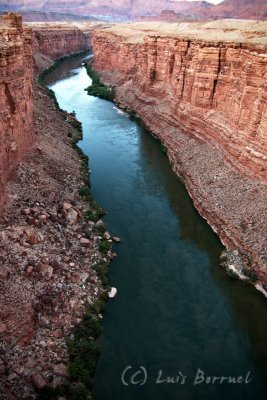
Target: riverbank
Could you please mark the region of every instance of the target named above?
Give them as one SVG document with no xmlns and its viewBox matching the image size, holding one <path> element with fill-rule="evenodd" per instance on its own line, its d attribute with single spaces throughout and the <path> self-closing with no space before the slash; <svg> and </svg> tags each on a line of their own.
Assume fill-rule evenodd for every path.
<svg viewBox="0 0 267 400">
<path fill-rule="evenodd" d="M 74 382 L 71 386 L 59 389 L 61 394 L 68 392 L 67 399 L 76 394 L 82 399 L 88 396 L 99 351 L 96 340 L 100 333 L 100 321 L 104 306 L 102 301 L 95 303 L 96 299 L 105 299 L 108 287 L 106 275 L 108 262 L 114 256 L 111 250 L 111 240 L 100 219 L 104 211 L 97 206 L 90 195 L 89 186 L 87 159 L 75 144 L 81 137 L 81 126 L 74 116 L 60 111 L 51 98 L 48 91 L 39 85 L 34 85 L 34 92 L 34 145 L 29 155 L 19 166 L 13 180 L 8 184 L 7 193 L 8 201 L 4 211 L 0 229 L 1 259 L 2 265 L 0 279 L 1 290 L 0 297 L 1 308 L 0 337 L 0 399 L 35 399 L 37 391 L 49 387 L 55 388 L 67 381 Z M 43 398 L 57 398 L 58 391 L 49 390 L 43 392 Z M 81 382 L 79 388 L 74 390 L 75 382 Z M 90 357 L 90 363 L 84 364 Z"/>
<path fill-rule="evenodd" d="M 159 138 L 166 149 L 173 171 L 182 178 L 196 208 L 218 235 L 222 242 L 228 249 L 237 253 L 229 258 L 230 264 L 237 258 L 235 272 L 240 278 L 244 277 L 266 295 L 267 282 L 266 267 L 266 203 L 267 187 L 264 178 L 266 171 L 265 140 L 262 133 L 264 126 L 264 118 L 258 118 L 254 125 L 244 125 L 244 121 L 237 126 L 242 107 L 252 113 L 252 118 L 264 110 L 249 108 L 244 101 L 230 119 L 232 98 L 222 101 L 229 77 L 231 58 L 235 55 L 245 59 L 248 53 L 257 48 L 258 52 L 253 55 L 255 64 L 260 71 L 266 63 L 264 41 L 260 41 L 260 33 L 254 32 L 254 39 L 247 39 L 245 33 L 251 31 L 253 27 L 245 25 L 240 27 L 236 21 L 232 22 L 234 33 L 230 35 L 219 22 L 203 25 L 193 25 L 191 31 L 182 26 L 176 26 L 169 24 L 135 24 L 128 26 L 122 24 L 106 30 L 95 32 L 93 41 L 94 55 L 94 67 L 101 76 L 104 83 L 115 88 L 116 93 L 115 102 L 123 108 L 134 111 L 141 119 L 152 134 Z M 238 40 L 244 41 L 244 50 L 236 50 L 236 44 Z M 209 41 L 211 29 L 214 34 L 214 41 Z M 260 100 L 262 94 L 259 86 L 257 94 Z M 256 134 L 260 141 L 253 139 Z M 251 72 L 247 68 L 246 75 Z M 252 136 L 252 129 L 256 130 Z"/>
</svg>

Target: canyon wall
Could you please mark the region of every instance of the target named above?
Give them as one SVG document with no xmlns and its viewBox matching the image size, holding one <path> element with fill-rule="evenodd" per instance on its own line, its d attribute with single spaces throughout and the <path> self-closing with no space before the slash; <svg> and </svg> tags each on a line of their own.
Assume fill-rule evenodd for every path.
<svg viewBox="0 0 267 400">
<path fill-rule="evenodd" d="M 94 57 L 94 67 L 100 72 L 105 83 L 116 87 L 116 100 L 122 106 L 137 112 L 154 135 L 159 137 L 168 150 L 168 156 L 175 172 L 183 176 L 188 190 L 198 210 L 205 217 L 227 247 L 233 249 L 237 248 L 249 257 L 263 282 L 267 283 L 266 227 L 267 165 L 267 88 L 266 23 L 239 23 L 231 21 L 227 23 L 219 21 L 215 23 L 199 24 L 148 24 L 118 25 L 110 29 L 95 32 L 93 41 Z"/>
<path fill-rule="evenodd" d="M 3 203 L 4 193 L 4 187 L 8 178 L 29 148 L 33 139 L 33 92 L 32 88 L 33 80 L 32 55 L 32 33 L 30 29 L 26 27 L 22 28 L 22 22 L 21 17 L 13 14 L 9 14 L 0 18 L 0 203 Z"/>
<path fill-rule="evenodd" d="M 200 38 L 190 39 L 175 37 L 161 37 L 156 34 L 146 35 L 137 44 L 135 35 L 126 38 L 117 34 L 115 28 L 105 31 L 96 32 L 94 38 L 95 67 L 101 71 L 118 71 L 120 79 L 111 83 L 130 83 L 134 92 L 164 103 L 166 110 L 163 114 L 169 113 L 172 117 L 173 125 L 184 131 L 189 132 L 203 139 L 211 140 L 225 150 L 225 154 L 230 161 L 240 168 L 267 180 L 266 156 L 267 152 L 267 140 L 266 136 L 267 122 L 267 58 L 265 50 L 260 44 L 233 42 L 207 41 Z"/>
<path fill-rule="evenodd" d="M 22 24 L 21 16 L 11 13 L 0 16 L 0 206 L 4 200 L 4 191 L 6 182 L 22 158 L 29 150 L 34 139 L 33 116 L 33 69 L 37 73 L 52 64 L 53 59 L 72 53 L 84 51 L 90 48 L 93 29 L 99 26 L 104 28 L 105 24 L 92 23 L 44 23 Z"/>
<path fill-rule="evenodd" d="M 106 26 L 110 26 L 109 24 L 93 22 L 58 22 L 44 23 L 33 22 L 25 24 L 32 29 L 34 40 L 34 63 L 37 73 L 50 65 L 54 59 L 73 53 L 78 53 L 90 49 L 92 45 L 92 34 L 94 29 L 103 28 Z"/>
<path fill-rule="evenodd" d="M 85 26 L 81 23 L 79 27 L 72 23 L 34 23 L 28 24 L 32 29 L 34 33 L 34 40 L 35 52 L 38 52 L 51 58 L 57 58 L 67 54 L 74 53 L 87 50 L 91 45 L 92 28 L 93 24 L 89 24 Z"/>
</svg>

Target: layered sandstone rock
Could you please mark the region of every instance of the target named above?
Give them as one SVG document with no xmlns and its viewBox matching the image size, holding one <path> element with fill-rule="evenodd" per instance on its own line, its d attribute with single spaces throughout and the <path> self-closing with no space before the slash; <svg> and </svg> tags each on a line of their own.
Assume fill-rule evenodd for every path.
<svg viewBox="0 0 267 400">
<path fill-rule="evenodd" d="M 32 79 L 33 72 L 32 65 L 32 33 L 30 29 L 22 26 L 21 17 L 13 14 L 9 14 L 0 18 L 0 202 L 3 201 L 5 183 L 8 178 L 29 148 L 33 138 L 33 102 Z"/>
<path fill-rule="evenodd" d="M 92 32 L 97 27 L 106 25 L 94 23 L 78 23 L 34 24 L 22 25 L 22 20 L 20 16 L 11 13 L 0 17 L 0 204 L 3 204 L 5 183 L 15 169 L 22 158 L 29 149 L 34 137 L 33 120 L 33 56 L 35 69 L 39 71 L 51 64 L 53 59 L 72 53 L 90 49 Z"/>
<path fill-rule="evenodd" d="M 266 156 L 267 148 L 266 130 L 267 126 L 267 108 L 266 73 L 267 57 L 262 37 L 255 45 L 253 40 L 256 35 L 252 33 L 252 39 L 242 43 L 236 40 L 231 42 L 225 35 L 222 39 L 228 39 L 228 42 L 222 42 L 219 37 L 214 40 L 213 36 L 221 33 L 209 27 L 214 25 L 206 24 L 207 29 L 201 29 L 199 24 L 192 25 L 195 30 L 192 38 L 188 37 L 188 27 L 176 35 L 174 27 L 167 35 L 160 29 L 158 33 L 135 30 L 134 27 L 142 28 L 142 24 L 135 24 L 132 28 L 127 25 L 95 33 L 94 47 L 95 55 L 95 67 L 102 71 L 117 71 L 120 75 L 120 80 L 132 82 L 133 91 L 165 102 L 169 112 L 182 130 L 189 131 L 197 136 L 211 140 L 225 150 L 225 155 L 237 166 L 267 180 Z M 152 28 L 158 26 L 151 24 Z"/>
<path fill-rule="evenodd" d="M 89 22 L 61 22 L 41 23 L 35 22 L 26 24 L 33 30 L 34 42 L 34 59 L 35 67 L 37 67 L 37 71 L 44 69 L 50 65 L 54 59 L 67 55 L 84 51 L 90 49 L 91 47 L 92 34 L 95 29 L 111 26 L 105 23 Z"/>
<path fill-rule="evenodd" d="M 28 24 L 33 29 L 34 35 L 35 52 L 41 53 L 52 58 L 57 58 L 63 55 L 87 50 L 91 44 L 91 35 L 93 24 L 89 24 L 85 26 L 81 25 L 82 29 L 81 29 L 73 23 L 60 23 L 34 23 Z"/>
<path fill-rule="evenodd" d="M 267 197 L 267 112 L 266 69 L 267 64 L 266 47 L 266 23 L 240 23 L 229 21 L 227 29 L 222 29 L 222 23 L 194 24 L 148 24 L 119 25 L 107 30 L 95 32 L 93 41 L 94 55 L 94 66 L 101 74 L 106 83 L 116 86 L 116 98 L 120 105 L 136 110 L 152 133 L 159 137 L 168 149 L 168 154 L 175 172 L 184 177 L 185 182 L 197 208 L 219 235 L 224 244 L 233 249 L 237 248 L 248 255 L 262 280 L 266 284 L 266 223 L 267 215 L 265 202 Z"/>
</svg>

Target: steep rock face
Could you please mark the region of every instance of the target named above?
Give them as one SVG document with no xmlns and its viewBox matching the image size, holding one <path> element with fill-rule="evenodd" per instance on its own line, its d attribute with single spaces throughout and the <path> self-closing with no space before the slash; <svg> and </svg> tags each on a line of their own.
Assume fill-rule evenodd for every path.
<svg viewBox="0 0 267 400">
<path fill-rule="evenodd" d="M 51 64 L 52 59 L 68 54 L 85 50 L 91 46 L 92 30 L 99 25 L 92 23 L 67 23 L 47 24 L 36 24 L 22 25 L 21 16 L 11 13 L 0 17 L 0 205 L 4 199 L 4 190 L 7 179 L 29 149 L 34 137 L 33 120 L 33 55 L 35 69 L 39 71 Z"/>
<path fill-rule="evenodd" d="M 33 30 L 34 42 L 34 62 L 37 72 L 46 68 L 51 64 L 52 60 L 63 56 L 88 50 L 91 46 L 92 34 L 93 30 L 99 28 L 103 28 L 108 25 L 104 23 L 90 22 L 66 22 L 44 23 L 26 23 Z"/>
<path fill-rule="evenodd" d="M 154 25 L 144 24 L 135 24 L 129 28 L 125 24 L 103 31 L 95 31 L 93 40 L 94 58 L 94 66 L 102 75 L 104 82 L 116 86 L 116 99 L 120 105 L 136 111 L 141 117 L 152 133 L 159 137 L 168 150 L 168 156 L 175 172 L 184 177 L 187 188 L 197 208 L 217 233 L 227 247 L 233 249 L 237 248 L 251 259 L 253 267 L 263 283 L 267 284 L 266 222 L 267 215 L 265 201 L 267 194 L 267 141 L 266 52 L 261 37 L 257 41 L 251 32 L 253 43 L 248 40 L 241 44 L 240 37 L 231 32 L 235 40 L 231 41 L 227 33 L 211 30 L 211 25 L 205 26 L 197 32 L 196 25 L 192 25 L 192 32 L 184 23 L 181 32 L 177 24 Z M 217 36 L 217 40 L 210 39 Z"/>
<path fill-rule="evenodd" d="M 57 58 L 63 55 L 83 51 L 90 47 L 90 42 L 91 36 L 90 32 L 84 32 L 73 24 L 63 23 L 59 23 L 53 24 L 28 24 L 32 27 L 34 34 L 34 40 L 35 52 L 38 52 L 52 58 Z"/>
<path fill-rule="evenodd" d="M 226 157 L 239 168 L 267 180 L 266 158 L 267 150 L 267 140 L 266 136 L 267 122 L 267 58 L 262 49 L 248 44 L 243 46 L 238 43 L 205 42 L 200 40 L 182 39 L 170 37 L 145 36 L 144 42 L 136 44 L 126 41 L 110 32 L 95 32 L 94 46 L 95 58 L 95 67 L 101 71 L 108 70 L 118 72 L 123 81 L 131 81 L 134 92 L 145 94 L 149 98 L 154 98 L 164 103 L 177 126 L 183 131 L 192 133 L 201 138 L 211 140 L 225 150 Z"/>
<path fill-rule="evenodd" d="M 28 149 L 33 139 L 33 102 L 32 79 L 33 70 L 32 65 L 32 31 L 28 28 L 22 28 L 22 24 L 21 17 L 12 14 L 0 17 L 0 204 L 3 200 L 5 182 Z"/>
</svg>

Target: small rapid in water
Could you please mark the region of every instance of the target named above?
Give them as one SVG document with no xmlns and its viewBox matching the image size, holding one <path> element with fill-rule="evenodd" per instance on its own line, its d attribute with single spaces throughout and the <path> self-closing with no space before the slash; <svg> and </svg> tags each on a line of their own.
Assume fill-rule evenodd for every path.
<svg viewBox="0 0 267 400">
<path fill-rule="evenodd" d="M 219 265 L 219 257 L 223 248 L 217 237 L 195 209 L 182 183 L 174 174 L 160 145 L 143 127 L 128 118 L 127 114 L 117 108 L 113 103 L 90 96 L 83 90 L 92 82 L 81 64 L 84 58 L 74 57 L 63 62 L 47 78 L 47 85 L 54 90 L 60 107 L 70 112 L 74 110 L 83 127 L 83 139 L 79 145 L 89 157 L 91 173 L 91 191 L 98 204 L 106 209 L 108 213 L 104 220 L 108 229 L 113 235 L 121 237 L 123 243 L 113 246 L 118 256 L 111 264 L 109 274 L 110 284 L 118 289 L 117 297 L 109 301 L 103 320 L 102 349 L 95 376 L 95 392 L 97 400 L 239 400 L 266 400 L 267 357 L 266 341 L 267 335 L 267 313 L 266 300 L 254 288 L 229 278 Z"/>
</svg>

